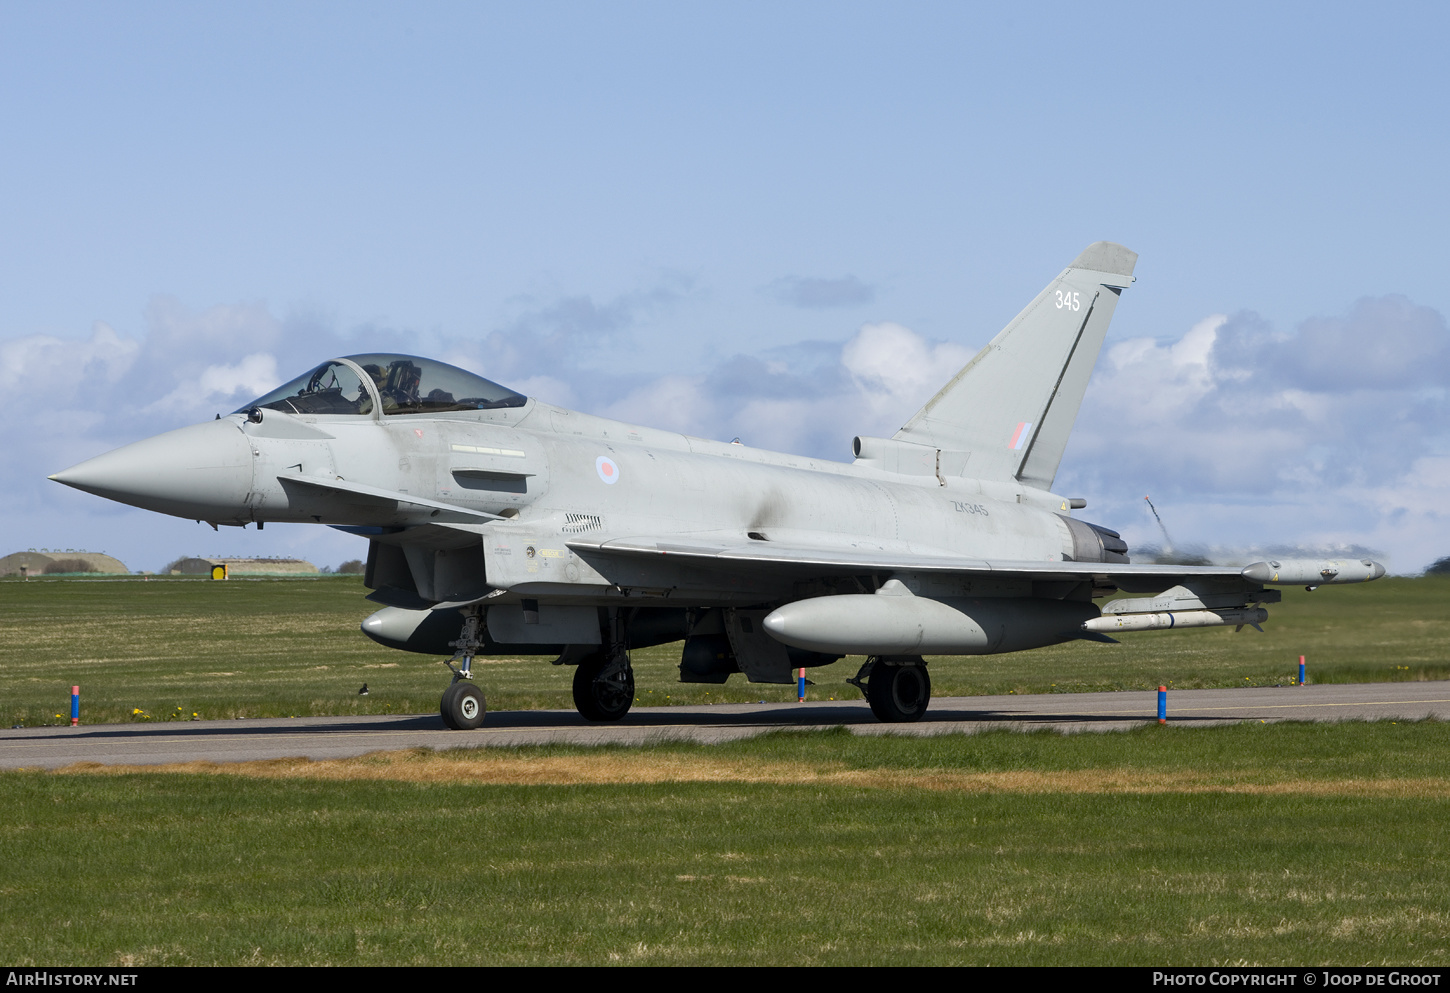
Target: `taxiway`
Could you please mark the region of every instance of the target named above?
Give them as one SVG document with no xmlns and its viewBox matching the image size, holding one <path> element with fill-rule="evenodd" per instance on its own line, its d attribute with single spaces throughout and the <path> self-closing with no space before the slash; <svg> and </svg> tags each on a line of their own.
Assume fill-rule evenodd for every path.
<svg viewBox="0 0 1450 993">
<path fill-rule="evenodd" d="M 302 718 L 18 728 L 0 731 L 0 768 L 57 768 L 79 763 L 148 765 L 200 761 L 220 763 L 293 757 L 331 760 L 385 750 L 421 747 L 438 749 L 564 743 L 580 745 L 637 744 L 666 740 L 718 743 L 780 730 L 846 727 L 856 734 L 940 735 L 1003 728 L 1022 730 L 1050 728 L 1064 733 L 1121 730 L 1156 721 L 1156 693 L 1125 692 L 940 698 L 933 701 L 927 719 L 915 724 L 880 724 L 863 701 L 635 708 L 623 721 L 611 724 L 588 723 L 573 710 L 490 712 L 485 727 L 470 731 L 445 731 L 437 715 Z M 1190 727 L 1245 721 L 1313 721 L 1450 719 L 1450 681 L 1173 691 L 1169 695 L 1169 724 Z"/>
</svg>

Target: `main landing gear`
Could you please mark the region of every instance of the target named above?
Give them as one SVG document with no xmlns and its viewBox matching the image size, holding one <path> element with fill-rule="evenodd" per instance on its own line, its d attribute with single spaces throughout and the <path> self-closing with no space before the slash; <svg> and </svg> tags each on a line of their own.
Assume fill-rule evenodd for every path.
<svg viewBox="0 0 1450 993">
<path fill-rule="evenodd" d="M 587 654 L 577 665 L 573 680 L 573 699 L 580 714 L 587 719 L 595 721 L 616 721 L 625 716 L 632 705 L 635 694 L 634 677 L 627 652 L 621 643 L 608 650 Z"/>
<path fill-rule="evenodd" d="M 440 714 L 447 728 L 458 730 L 475 729 L 483 724 L 486 712 L 485 694 L 472 682 L 471 661 L 482 643 L 480 633 L 482 618 L 477 612 L 466 615 L 460 638 L 452 643 L 456 650 L 448 664 L 453 673 L 453 681 L 443 695 L 440 704 Z M 453 668 L 454 659 L 459 662 L 458 668 Z"/>
<path fill-rule="evenodd" d="M 855 677 L 847 681 L 862 691 L 874 715 L 881 721 L 887 723 L 906 723 L 919 721 L 925 714 L 930 701 L 931 689 L 930 680 L 924 660 L 920 656 L 884 657 L 873 656 L 868 658 Z"/>
</svg>

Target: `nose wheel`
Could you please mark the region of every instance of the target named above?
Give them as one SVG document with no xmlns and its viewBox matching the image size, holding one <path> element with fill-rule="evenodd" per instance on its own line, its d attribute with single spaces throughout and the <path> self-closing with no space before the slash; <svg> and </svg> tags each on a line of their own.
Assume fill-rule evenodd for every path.
<svg viewBox="0 0 1450 993">
<path fill-rule="evenodd" d="M 458 680 L 450 685 L 441 698 L 440 712 L 445 725 L 451 729 L 462 730 L 478 728 L 483 725 L 486 712 L 485 697 L 481 690 L 470 680 Z"/>
</svg>

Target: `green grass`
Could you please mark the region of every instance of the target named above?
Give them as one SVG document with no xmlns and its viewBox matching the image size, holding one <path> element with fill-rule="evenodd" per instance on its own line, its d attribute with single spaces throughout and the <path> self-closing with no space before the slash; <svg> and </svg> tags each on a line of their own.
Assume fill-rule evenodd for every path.
<svg viewBox="0 0 1450 993">
<path fill-rule="evenodd" d="M 830 782 L 790 785 L 732 782 L 541 786 L 249 779 L 189 774 L 67 775 L 0 773 L 1 961 L 24 965 L 299 964 L 1138 964 L 1444 964 L 1450 957 L 1450 875 L 1445 837 L 1450 724 L 1380 724 L 1250 725 L 1194 730 L 1156 727 L 1108 735 L 989 734 L 915 739 L 825 733 L 780 735 L 722 746 L 656 746 L 647 755 L 817 768 L 980 773 L 1130 771 L 1141 776 L 1208 771 L 1223 787 L 1205 792 L 968 791 Z M 1354 791 L 1388 778 L 1440 784 L 1391 799 Z M 552 748 L 505 753 L 521 761 L 540 756 L 606 758 L 608 751 Z M 1235 786 L 1292 783 L 1288 794 L 1235 792 Z"/>
<path fill-rule="evenodd" d="M 437 659 L 384 649 L 363 638 L 356 626 L 373 610 L 357 577 L 212 581 L 131 577 L 122 579 L 0 579 L 0 719 L 29 725 L 69 721 L 69 686 L 80 683 L 86 723 L 172 719 L 433 712 L 449 675 Z M 1313 682 L 1450 678 L 1450 578 L 1388 579 L 1361 586 L 1286 589 L 1284 603 L 1273 608 L 1264 634 L 1217 629 L 1125 635 L 1117 647 L 1083 642 L 1012 655 L 931 660 L 936 696 L 1151 688 L 1165 682 L 1177 688 L 1288 683 L 1305 653 Z M 738 674 L 723 686 L 677 683 L 678 644 L 635 652 L 639 704 L 795 700 L 795 686 L 749 684 Z M 533 658 L 482 663 L 475 668 L 491 709 L 569 708 L 572 670 Z M 811 672 L 810 699 L 860 697 L 846 682 L 862 661 L 854 658 Z M 356 695 L 366 681 L 370 696 Z"/>
</svg>

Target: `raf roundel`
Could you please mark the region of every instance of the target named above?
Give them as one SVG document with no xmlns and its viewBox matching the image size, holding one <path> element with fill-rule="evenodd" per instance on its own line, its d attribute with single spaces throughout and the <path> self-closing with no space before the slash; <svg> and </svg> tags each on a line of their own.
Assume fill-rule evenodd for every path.
<svg viewBox="0 0 1450 993">
<path fill-rule="evenodd" d="M 619 479 L 619 470 L 617 465 L 611 458 L 601 456 L 596 459 L 596 471 L 602 481 L 607 484 L 613 485 Z"/>
</svg>

